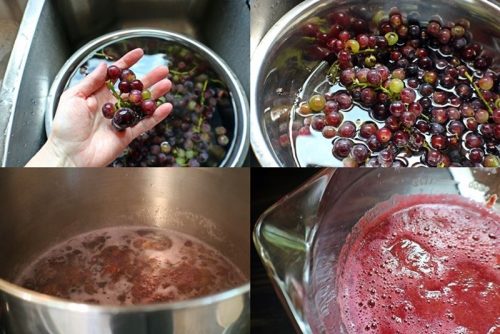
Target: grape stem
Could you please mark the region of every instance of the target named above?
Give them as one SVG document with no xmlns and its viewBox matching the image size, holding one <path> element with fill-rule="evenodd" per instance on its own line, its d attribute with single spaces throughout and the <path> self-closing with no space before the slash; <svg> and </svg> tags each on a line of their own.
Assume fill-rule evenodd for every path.
<svg viewBox="0 0 500 334">
<path fill-rule="evenodd" d="M 190 75 L 196 70 L 197 66 L 196 64 L 191 70 L 183 72 L 181 72 L 174 70 L 170 70 L 169 72 L 174 75 L 184 76 L 189 75 Z"/>
<path fill-rule="evenodd" d="M 100 57 L 102 57 L 106 59 L 107 60 L 113 60 L 113 57 L 112 57 L 108 55 L 103 51 L 102 51 L 95 53 L 95 56 Z"/>
<path fill-rule="evenodd" d="M 207 88 L 208 82 L 208 80 L 205 80 L 203 86 L 200 99 L 200 104 L 203 106 L 205 103 L 205 93 Z M 204 120 L 204 117 L 201 115 L 196 126 L 193 131 L 196 133 L 200 133 L 201 129 L 201 126 Z"/>
<path fill-rule="evenodd" d="M 465 72 L 465 75 L 470 82 L 473 86 L 473 87 L 476 92 L 476 93 L 488 110 L 489 114 L 491 115 L 493 114 L 493 110 L 491 108 L 489 104 L 484 97 L 481 92 L 479 88 L 474 81 L 472 76 L 467 72 Z"/>
<path fill-rule="evenodd" d="M 114 97 L 118 100 L 118 104 L 121 105 L 120 103 L 121 101 L 121 97 L 115 89 L 115 88 L 112 82 L 111 81 L 107 81 L 107 83 L 106 83 L 108 88 L 112 93 Z"/>
</svg>

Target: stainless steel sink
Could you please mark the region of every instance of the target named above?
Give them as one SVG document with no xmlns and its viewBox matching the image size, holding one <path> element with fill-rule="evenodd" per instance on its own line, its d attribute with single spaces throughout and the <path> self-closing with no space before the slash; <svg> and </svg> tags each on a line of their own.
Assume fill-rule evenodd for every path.
<svg viewBox="0 0 500 334">
<path fill-rule="evenodd" d="M 2 159 L 2 166 L 22 166 L 35 154 L 45 141 L 44 116 L 48 92 L 55 76 L 66 60 L 81 46 L 90 40 L 109 32 L 126 28 L 139 27 L 158 28 L 180 33 L 195 38 L 208 46 L 221 56 L 235 72 L 248 95 L 249 77 L 249 42 L 250 12 L 246 0 L 110 0 L 29 0 L 12 52 L 0 92 L 0 155 Z"/>
</svg>

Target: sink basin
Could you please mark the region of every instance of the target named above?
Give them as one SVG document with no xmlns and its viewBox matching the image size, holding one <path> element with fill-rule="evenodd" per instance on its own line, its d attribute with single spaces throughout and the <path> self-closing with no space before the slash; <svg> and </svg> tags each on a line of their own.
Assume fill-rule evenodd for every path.
<svg viewBox="0 0 500 334">
<path fill-rule="evenodd" d="M 89 0 L 28 0 L 25 12 L 14 46 L 1 90 L 0 111 L 0 155 L 2 159 L 2 166 L 22 166 L 35 154 L 45 141 L 44 116 L 48 92 L 54 78 L 67 59 L 84 44 L 97 37 L 113 31 L 129 28 L 140 27 L 162 29 L 183 34 L 196 39 L 205 44 L 223 58 L 236 74 L 248 95 L 249 77 L 249 7 L 245 0 L 228 1 L 220 0 L 115 0 L 111 1 Z"/>
</svg>

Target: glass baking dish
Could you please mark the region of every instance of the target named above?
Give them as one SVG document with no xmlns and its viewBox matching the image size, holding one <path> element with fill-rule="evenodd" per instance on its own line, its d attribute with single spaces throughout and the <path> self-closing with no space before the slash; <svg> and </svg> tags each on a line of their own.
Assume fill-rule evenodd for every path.
<svg viewBox="0 0 500 334">
<path fill-rule="evenodd" d="M 395 195 L 426 194 L 457 194 L 478 202 L 484 202 L 500 192 L 500 169 L 474 169 L 460 168 L 438 169 L 410 169 L 406 170 L 388 169 L 324 169 L 293 192 L 285 196 L 260 216 L 254 230 L 253 241 L 276 291 L 299 333 L 346 333 L 338 312 L 327 314 L 326 302 L 331 298 L 336 298 L 335 293 L 325 293 L 325 291 L 334 291 L 335 278 L 324 275 L 337 265 L 338 256 L 347 236 L 352 228 L 363 214 L 380 202 L 388 200 Z M 494 203 L 493 209 L 500 212 L 500 203 Z M 329 319 L 327 330 L 323 321 L 326 315 Z"/>
</svg>

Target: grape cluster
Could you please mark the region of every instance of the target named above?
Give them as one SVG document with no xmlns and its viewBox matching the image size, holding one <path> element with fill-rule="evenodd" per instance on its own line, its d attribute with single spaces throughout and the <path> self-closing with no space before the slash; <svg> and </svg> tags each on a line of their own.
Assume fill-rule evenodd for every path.
<svg viewBox="0 0 500 334">
<path fill-rule="evenodd" d="M 327 60 L 331 65 L 326 80 L 331 88 L 325 93 L 314 93 L 298 105 L 297 112 L 303 124 L 293 126 L 293 136 L 310 136 L 315 132 L 321 132 L 322 137 L 332 140 L 332 155 L 348 167 L 367 166 L 373 167 L 416 166 L 444 167 L 451 166 L 475 166 L 498 167 L 500 163 L 500 81 L 497 73 L 492 69 L 493 55 L 473 40 L 469 21 L 462 19 L 455 22 L 445 22 L 439 17 L 434 17 L 425 25 L 414 12 L 407 15 L 394 8 L 387 14 L 378 11 L 370 20 L 357 17 L 349 12 L 339 11 L 329 14 L 325 20 L 317 18 L 305 24 L 300 32 L 309 45 L 305 57 L 310 60 Z M 355 108 L 359 108 L 366 115 L 366 119 L 349 119 L 348 114 Z"/>
<path fill-rule="evenodd" d="M 139 80 L 137 80 L 135 73 L 129 69 L 121 69 L 114 65 L 108 67 L 107 72 L 106 84 L 118 101 L 114 104 L 110 102 L 106 103 L 102 106 L 102 112 L 104 117 L 112 120 L 113 127 L 119 131 L 122 131 L 129 127 L 132 127 L 145 117 L 151 117 L 158 106 L 156 105 L 162 103 L 153 99 L 149 90 L 144 90 L 144 84 Z M 119 94 L 116 90 L 114 86 L 118 80 L 120 80 L 118 84 Z"/>
</svg>

